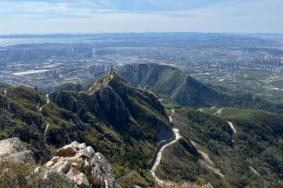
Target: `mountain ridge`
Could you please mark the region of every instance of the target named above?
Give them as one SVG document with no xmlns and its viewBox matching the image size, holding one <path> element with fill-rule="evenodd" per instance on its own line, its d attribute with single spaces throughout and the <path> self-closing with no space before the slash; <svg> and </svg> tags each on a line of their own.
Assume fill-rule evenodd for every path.
<svg viewBox="0 0 283 188">
<path fill-rule="evenodd" d="M 7 105 L 2 102 L 0 108 L 4 113 L 2 118 L 0 115 L 0 121 L 4 122 L 1 127 L 0 132 L 1 139 L 18 136 L 22 140 L 29 144 L 29 147 L 34 149 L 37 156 L 37 161 L 45 161 L 49 158 L 52 151 L 75 140 L 91 145 L 94 149 L 104 154 L 110 161 L 113 165 L 113 169 L 118 178 L 122 178 L 125 181 L 133 181 L 126 175 L 134 173 L 142 174 L 142 178 L 149 178 L 150 173 L 145 171 L 151 164 L 158 146 L 168 139 L 174 137 L 167 114 L 163 106 L 160 102 L 153 94 L 136 88 L 132 86 L 126 81 L 117 75 L 110 79 L 110 75 L 106 75 L 99 80 L 93 85 L 93 89 L 88 89 L 82 90 L 80 86 L 73 87 L 73 85 L 63 86 L 48 95 L 50 102 L 46 104 L 46 94 L 37 89 L 24 87 L 8 87 L 6 95 L 0 93 L 0 100 L 6 101 Z M 149 185 L 154 181 L 146 181 L 145 185 Z M 46 130 L 46 124 L 50 125 Z"/>
<path fill-rule="evenodd" d="M 260 109 L 279 113 L 283 113 L 283 104 L 275 104 L 273 103 L 247 93 L 235 94 L 227 92 L 219 91 L 218 89 L 211 86 L 203 83 L 191 77 L 191 76 L 177 68 L 171 66 L 152 63 L 146 64 L 131 64 L 123 66 L 118 68 L 118 73 L 124 78 L 134 85 L 138 87 L 146 88 L 146 87 L 151 89 L 155 92 L 168 97 L 172 99 L 180 105 L 185 106 L 197 108 L 198 107 L 210 107 L 214 106 L 221 107 L 234 107 L 245 108 Z"/>
<path fill-rule="evenodd" d="M 132 80 L 132 84 L 115 72 L 110 72 L 91 84 L 66 84 L 59 87 L 53 92 L 47 93 L 35 88 L 30 88 L 22 86 L 10 86 L 0 93 L 0 139 L 18 137 L 27 144 L 27 149 L 33 152 L 38 163 L 46 162 L 57 149 L 75 140 L 85 144 L 102 153 L 110 162 L 116 177 L 122 187 L 158 187 L 156 180 L 150 170 L 158 155 L 162 155 L 155 171 L 156 176 L 164 182 L 172 182 L 175 186 L 190 185 L 194 186 L 227 187 L 258 186 L 264 183 L 265 187 L 273 187 L 279 185 L 278 181 L 282 178 L 282 161 L 280 157 L 282 150 L 280 143 L 282 142 L 282 115 L 257 110 L 230 108 L 208 108 L 194 109 L 204 102 L 208 104 L 205 100 L 197 104 L 189 101 L 193 107 L 185 107 L 170 101 L 182 93 L 187 93 L 189 88 L 190 99 L 200 100 L 204 97 L 196 94 L 207 90 L 210 94 L 204 94 L 205 98 L 215 97 L 217 91 L 197 81 L 175 68 L 158 65 L 146 65 L 146 71 L 136 70 L 136 75 L 128 72 L 129 76 L 138 77 Z M 175 142 L 172 127 L 179 129 L 182 137 Z M 168 101 L 162 92 L 168 91 L 172 98 Z M 143 79 L 143 83 L 138 82 Z M 149 83 L 153 87 L 148 87 Z M 167 148 L 161 150 L 163 146 Z"/>
</svg>

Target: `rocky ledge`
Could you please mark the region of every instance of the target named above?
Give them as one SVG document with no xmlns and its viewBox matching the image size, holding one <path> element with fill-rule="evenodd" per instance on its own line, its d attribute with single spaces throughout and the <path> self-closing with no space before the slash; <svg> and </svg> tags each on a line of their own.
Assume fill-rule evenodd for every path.
<svg viewBox="0 0 283 188">
<path fill-rule="evenodd" d="M 11 138 L 3 140 L 0 141 L 0 157 L 1 161 L 10 160 L 17 162 L 20 162 L 32 164 L 35 163 L 32 151 L 27 149 L 24 143 L 19 138 L 15 137 L 13 138 Z"/>
<path fill-rule="evenodd" d="M 3 140 L 0 141 L 0 163 L 5 163 L 12 162 L 16 164 L 26 164 L 34 169 L 28 177 L 22 177 L 29 182 L 35 182 L 33 187 L 55 187 L 78 188 L 86 188 L 90 187 L 105 188 L 120 188 L 119 184 L 116 181 L 111 166 L 106 159 L 101 153 L 95 152 L 93 148 L 83 143 L 74 142 L 57 150 L 53 158 L 44 165 L 37 167 L 33 156 L 33 152 L 27 149 L 26 144 L 16 137 Z M 34 177 L 34 181 L 29 178 Z"/>
<path fill-rule="evenodd" d="M 63 175 L 72 182 L 73 182 L 79 187 L 94 187 L 117 188 L 121 188 L 116 181 L 111 166 L 106 159 L 101 153 L 95 152 L 91 146 L 87 146 L 83 143 L 79 143 L 75 141 L 70 144 L 65 146 L 57 151 L 54 157 L 49 161 L 45 165 L 45 178 L 48 178 L 48 174 L 52 172 L 56 172 Z"/>
</svg>

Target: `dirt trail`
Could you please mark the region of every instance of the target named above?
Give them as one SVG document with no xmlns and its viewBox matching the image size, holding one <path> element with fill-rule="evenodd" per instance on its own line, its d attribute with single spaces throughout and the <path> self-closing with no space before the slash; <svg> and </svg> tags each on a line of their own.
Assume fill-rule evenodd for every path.
<svg viewBox="0 0 283 188">
<path fill-rule="evenodd" d="M 224 174 L 220 173 L 222 172 L 214 166 L 214 163 L 210 158 L 208 154 L 201 150 L 200 150 L 198 146 L 194 141 L 190 140 L 191 144 L 197 149 L 197 153 L 198 152 L 202 159 L 202 160 L 199 161 L 202 166 L 210 170 L 222 178 L 224 178 Z"/>
<path fill-rule="evenodd" d="M 39 107 L 39 112 L 43 118 L 46 123 L 46 125 L 43 135 L 45 137 L 48 130 L 50 126 L 50 125 L 46 118 L 43 116 L 42 111 L 44 106 L 49 104 L 51 100 L 50 101 L 49 94 L 47 94 L 46 93 L 45 98 L 46 103 Z"/>
<path fill-rule="evenodd" d="M 230 127 L 233 131 L 234 134 L 237 134 L 237 131 L 234 126 L 232 122 L 230 121 L 228 121 L 228 123 Z"/>
<path fill-rule="evenodd" d="M 257 171 L 251 166 L 249 167 L 252 172 L 256 175 L 259 176 L 261 176 L 258 171 Z"/>
<path fill-rule="evenodd" d="M 161 147 L 157 154 L 157 156 L 151 170 L 150 171 L 152 175 L 158 184 L 158 185 L 163 186 L 172 186 L 176 184 L 174 183 L 169 181 L 165 181 L 158 178 L 156 174 L 156 171 L 161 161 L 163 155 L 163 151 L 168 147 L 176 143 L 182 136 L 181 137 L 179 129 L 175 128 L 172 129 L 172 130 L 174 133 L 175 138 L 171 141 L 167 141 L 169 142 L 165 144 L 165 145 Z M 168 116 L 169 118 L 170 123 L 174 122 L 173 121 L 173 115 L 175 114 L 175 110 L 173 109 L 171 109 L 171 114 Z"/>
<path fill-rule="evenodd" d="M 150 171 L 152 175 L 155 179 L 158 184 L 160 185 L 169 184 L 169 182 L 164 181 L 158 178 L 155 172 L 156 172 L 156 170 L 159 165 L 162 158 L 163 152 L 166 148 L 176 143 L 181 137 L 179 130 L 180 129 L 173 128 L 173 133 L 174 131 L 175 136 L 174 140 L 173 140 L 170 142 L 166 144 L 162 147 L 160 149 L 158 152 L 158 153 L 153 166 L 151 170 Z M 171 182 L 170 184 L 172 184 Z"/>
<path fill-rule="evenodd" d="M 171 115 L 170 114 L 169 119 L 170 123 L 174 122 L 173 121 L 173 119 Z"/>
<path fill-rule="evenodd" d="M 45 137 L 48 130 L 50 126 L 51 125 L 47 122 L 45 130 L 43 136 Z"/>
<path fill-rule="evenodd" d="M 224 109 L 225 108 L 220 108 L 213 114 L 215 115 L 219 115 L 220 116 L 222 112 Z"/>
<path fill-rule="evenodd" d="M 49 104 L 50 103 L 50 99 L 49 94 L 46 94 L 45 98 L 46 102 L 46 104 Z"/>
<path fill-rule="evenodd" d="M 237 131 L 234 125 L 231 121 L 227 121 L 228 124 L 232 130 L 234 134 L 237 134 Z M 220 108 L 213 114 L 216 115 L 220 116 L 222 112 L 224 109 L 225 108 Z"/>
<path fill-rule="evenodd" d="M 180 133 L 179 129 L 173 128 L 173 131 L 175 136 L 174 140 L 173 140 L 162 146 L 158 152 L 153 166 L 151 170 L 150 171 L 152 175 L 160 187 L 161 186 L 175 186 L 176 184 L 174 182 L 166 181 L 159 179 L 156 174 L 156 171 L 161 161 L 163 155 L 163 151 L 168 147 L 176 143 L 182 137 L 180 134 Z M 210 159 L 208 154 L 198 149 L 198 146 L 194 141 L 190 140 L 193 146 L 195 147 L 202 158 L 203 159 L 199 161 L 202 166 L 212 171 L 216 174 L 222 178 L 224 178 L 224 174 L 220 173 L 222 172 L 214 166 L 214 162 Z M 171 123 L 173 122 L 172 114 L 173 116 L 175 112 L 175 110 L 173 109 L 171 109 L 171 115 L 168 116 Z M 223 109 L 220 109 L 219 114 L 220 115 Z"/>
</svg>

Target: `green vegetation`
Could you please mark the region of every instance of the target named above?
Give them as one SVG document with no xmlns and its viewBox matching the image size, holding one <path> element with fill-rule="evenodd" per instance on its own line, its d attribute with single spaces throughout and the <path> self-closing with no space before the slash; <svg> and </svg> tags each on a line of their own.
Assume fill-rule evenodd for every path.
<svg viewBox="0 0 283 188">
<path fill-rule="evenodd" d="M 154 185 L 153 181 L 154 182 L 153 178 L 152 178 L 150 173 L 145 171 L 139 172 L 135 171 L 131 171 L 130 173 L 123 177 L 119 180 L 122 187 L 125 188 L 131 188 L 133 184 L 134 185 L 137 185 L 143 187 L 153 187 Z"/>
<path fill-rule="evenodd" d="M 54 174 L 50 176 L 51 177 L 47 180 L 43 178 L 42 174 L 36 173 L 34 172 L 35 168 L 35 166 L 28 164 L 20 163 L 12 161 L 0 161 L 0 187 L 3 188 L 48 188 L 52 187 L 53 188 L 71 188 L 75 186 L 71 183 L 67 181 L 62 177 L 57 174 Z"/>
<path fill-rule="evenodd" d="M 101 78 L 96 84 L 92 85 L 81 92 L 81 88 L 85 88 L 85 86 L 71 85 L 63 86 L 57 89 L 54 93 L 50 94 L 51 103 L 46 104 L 44 93 L 35 89 L 22 87 L 12 87 L 8 88 L 7 96 L 0 95 L 1 104 L 0 109 L 3 113 L 1 113 L 0 120 L 2 123 L 0 129 L 0 135 L 3 139 L 8 137 L 19 136 L 23 141 L 27 142 L 36 154 L 38 160 L 42 161 L 46 160 L 54 149 L 70 143 L 75 140 L 91 145 L 95 150 L 100 152 L 108 158 L 113 165 L 117 177 L 124 181 L 127 181 L 128 174 L 133 174 L 141 180 L 140 184 L 148 185 L 153 182 L 144 170 L 149 168 L 159 143 L 163 140 L 173 137 L 168 118 L 164 108 L 153 94 L 133 87 L 116 75 L 114 79 L 110 79 L 106 77 Z"/>
<path fill-rule="evenodd" d="M 199 177 L 205 182 L 209 182 L 216 187 L 282 187 L 280 181 L 282 177 L 283 152 L 282 147 L 283 120 L 281 115 L 262 111 L 235 109 L 237 108 L 226 108 L 222 111 L 221 116 L 209 114 L 185 108 L 176 109 L 175 125 L 180 129 L 184 139 L 169 148 L 161 161 L 161 165 L 158 170 L 158 174 L 165 179 L 177 182 L 183 182 L 185 181 L 196 182 Z M 221 178 L 209 170 L 200 166 L 198 161 L 202 158 L 191 147 L 190 140 L 194 141 L 202 151 L 208 154 L 209 158 L 213 161 L 215 166 L 224 174 L 225 178 Z M 229 119 L 234 125 L 238 133 L 234 133 L 227 122 Z M 184 147 L 184 143 L 187 143 L 188 147 Z M 252 169 L 256 170 L 255 173 Z"/>
<path fill-rule="evenodd" d="M 224 79 L 220 83 L 219 79 L 214 80 L 212 79 L 207 79 L 213 75 L 208 75 L 198 74 L 194 75 L 196 78 L 221 90 L 231 92 L 238 95 L 240 91 L 244 91 L 253 95 L 258 96 L 271 101 L 275 103 L 283 104 L 283 89 L 282 91 L 283 85 L 283 77 L 278 73 L 273 73 L 269 71 L 256 70 L 244 69 L 238 69 L 240 70 L 235 70 L 230 74 L 224 73 L 220 71 L 212 73 L 214 75 L 219 78 Z"/>
<path fill-rule="evenodd" d="M 227 91 L 215 89 L 203 84 L 172 67 L 149 64 L 149 65 L 130 66 L 126 69 L 134 73 L 126 72 L 138 87 L 151 86 L 154 91 L 158 91 L 159 97 L 166 100 L 162 103 L 169 109 L 174 108 L 173 121 L 175 127 L 179 128 L 183 137 L 180 141 L 165 150 L 157 174 L 161 179 L 168 180 L 181 184 L 186 183 L 200 185 L 210 183 L 217 187 L 283 187 L 280 182 L 283 178 L 283 119 L 282 115 L 263 111 L 233 108 L 224 108 L 220 114 L 214 115 L 218 108 L 203 109 L 206 113 L 189 108 L 179 106 L 178 104 L 187 105 L 195 107 L 202 106 L 223 105 L 280 111 L 280 107 L 256 97 L 249 95 L 239 95 L 227 94 Z M 27 143 L 29 148 L 34 152 L 38 162 L 45 161 L 55 149 L 76 140 L 90 145 L 97 151 L 101 152 L 109 160 L 118 179 L 123 187 L 132 187 L 136 185 L 143 187 L 154 187 L 154 180 L 149 171 L 157 149 L 162 140 L 172 138 L 173 134 L 165 109 L 154 94 L 148 90 L 137 89 L 114 73 L 113 78 L 107 76 L 99 79 L 96 84 L 80 85 L 69 84 L 59 88 L 50 95 L 51 102 L 46 104 L 45 93 L 35 89 L 23 87 L 8 87 L 7 95 L 0 94 L 0 139 L 17 136 Z M 23 181 L 29 188 L 30 182 L 25 179 L 33 169 L 28 169 L 24 166 L 12 166 L 20 175 L 8 175 L 12 180 L 4 175 L 5 185 L 9 188 L 9 182 L 16 181 Z M 212 162 L 212 166 L 224 174 L 224 179 L 203 164 L 203 157 L 200 151 L 207 154 Z M 233 132 L 227 121 L 232 122 L 237 132 Z"/>
<path fill-rule="evenodd" d="M 205 84 L 191 77 L 180 70 L 170 66 L 154 64 L 137 64 L 133 65 L 126 65 L 119 70 L 119 74 L 133 84 L 139 87 L 149 87 L 155 92 L 162 95 L 166 95 L 176 101 L 179 105 L 193 107 L 207 107 L 216 106 L 220 107 L 224 106 L 231 107 L 239 107 L 265 110 L 273 112 L 283 113 L 283 104 L 273 103 L 263 99 L 261 97 L 252 95 L 248 93 L 236 92 L 231 92 L 229 89 L 218 86 L 219 87 L 213 87 L 210 85 Z"/>
</svg>

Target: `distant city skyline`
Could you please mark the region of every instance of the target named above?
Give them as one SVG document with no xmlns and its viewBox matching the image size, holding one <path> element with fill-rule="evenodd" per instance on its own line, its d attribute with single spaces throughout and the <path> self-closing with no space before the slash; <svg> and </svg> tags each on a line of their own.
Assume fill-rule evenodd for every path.
<svg viewBox="0 0 283 188">
<path fill-rule="evenodd" d="M 0 30 L 0 34 L 37 34 L 70 33 L 102 33 L 125 32 L 191 32 L 242 33 L 283 33 L 283 25 L 280 23 L 283 19 L 283 4 L 282 0 L 183 0 L 84 0 L 77 1 L 73 0 L 65 0 L 61 1 L 55 0 L 42 0 L 38 1 L 32 0 L 0 0 L 0 19 L 1 23 Z"/>
</svg>

